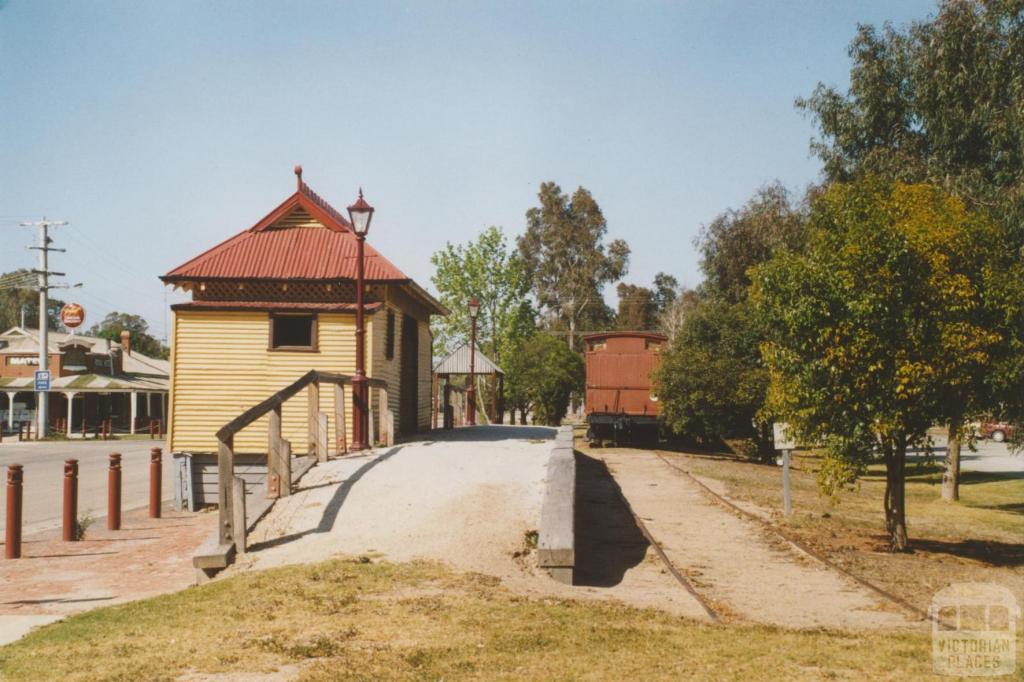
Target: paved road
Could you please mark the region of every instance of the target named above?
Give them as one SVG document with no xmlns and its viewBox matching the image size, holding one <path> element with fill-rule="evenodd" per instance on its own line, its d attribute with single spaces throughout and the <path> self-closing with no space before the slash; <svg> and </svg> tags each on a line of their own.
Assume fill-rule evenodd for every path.
<svg viewBox="0 0 1024 682">
<path fill-rule="evenodd" d="M 976 442 L 977 451 L 973 452 L 966 447 L 961 449 L 961 469 L 965 471 L 973 471 L 995 473 L 1006 473 L 1018 476 L 1024 477 L 1024 453 L 1016 454 L 1012 453 L 1006 443 L 1000 443 L 987 440 Z M 940 462 L 945 458 L 946 439 L 942 435 L 934 438 L 932 449 L 932 455 Z M 915 455 L 911 454 L 909 459 L 913 460 Z"/>
<path fill-rule="evenodd" d="M 124 510 L 148 505 L 150 448 L 165 447 L 164 441 L 142 440 L 120 441 L 82 441 L 20 443 L 3 442 L 0 446 L 0 497 L 5 501 L 0 507 L 0 528 L 4 527 L 6 511 L 6 471 L 9 464 L 22 464 L 24 468 L 24 482 L 23 533 L 29 533 L 61 525 L 63 461 L 69 458 L 79 459 L 79 516 L 89 515 L 97 519 L 106 515 L 108 455 L 113 452 L 122 453 L 122 501 Z M 163 460 L 162 495 L 164 500 L 172 499 L 173 483 L 171 476 L 172 459 L 166 451 Z"/>
</svg>

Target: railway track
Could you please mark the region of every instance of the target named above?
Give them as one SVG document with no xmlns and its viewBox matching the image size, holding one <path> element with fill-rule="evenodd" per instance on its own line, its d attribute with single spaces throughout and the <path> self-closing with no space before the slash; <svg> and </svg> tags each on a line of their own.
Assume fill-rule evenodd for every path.
<svg viewBox="0 0 1024 682">
<path fill-rule="evenodd" d="M 662 546 L 649 530 L 642 520 L 635 512 L 618 484 L 613 482 L 613 487 L 621 502 L 629 512 L 634 521 L 667 570 L 684 589 L 688 593 L 695 599 L 710 619 L 716 622 L 720 620 L 720 616 L 705 597 L 700 594 L 689 579 L 674 565 L 665 552 Z"/>
<path fill-rule="evenodd" d="M 686 477 L 698 486 L 700 490 L 714 502 L 748 520 L 753 521 L 791 546 L 829 568 L 841 574 L 896 605 L 919 620 L 929 620 L 929 614 L 904 600 L 869 581 L 851 572 L 814 549 L 766 520 L 743 509 L 707 486 L 688 471 L 669 460 L 661 450 L 653 453 L 665 464 Z M 633 513 L 639 527 L 658 552 L 662 559 L 678 579 L 682 579 L 686 588 L 709 610 L 706 601 L 698 595 L 694 589 L 670 562 L 660 546 L 643 525 L 641 520 Z"/>
</svg>

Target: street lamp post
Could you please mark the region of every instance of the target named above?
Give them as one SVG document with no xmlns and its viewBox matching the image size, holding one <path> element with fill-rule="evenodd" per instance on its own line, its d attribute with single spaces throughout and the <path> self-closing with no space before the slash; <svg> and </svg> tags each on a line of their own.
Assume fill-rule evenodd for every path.
<svg viewBox="0 0 1024 682">
<path fill-rule="evenodd" d="M 479 309 L 479 303 L 478 298 L 474 297 L 469 300 L 469 313 L 471 321 L 470 355 L 469 362 L 469 385 L 467 388 L 467 423 L 472 426 L 476 424 L 475 417 L 476 410 L 475 395 L 475 352 L 476 330 L 476 322 Z"/>
<path fill-rule="evenodd" d="M 356 302 L 356 358 L 355 375 L 352 380 L 353 404 L 353 450 L 363 450 L 369 447 L 367 440 L 368 430 L 368 388 L 365 370 L 365 342 L 364 297 L 364 245 L 374 210 L 364 199 L 361 187 L 358 198 L 355 203 L 347 207 L 354 234 L 357 240 L 357 279 Z"/>
</svg>

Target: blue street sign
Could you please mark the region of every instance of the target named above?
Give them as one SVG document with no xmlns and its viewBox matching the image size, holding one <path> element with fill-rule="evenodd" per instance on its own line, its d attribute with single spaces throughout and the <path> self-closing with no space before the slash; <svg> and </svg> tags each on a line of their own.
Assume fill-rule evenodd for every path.
<svg viewBox="0 0 1024 682">
<path fill-rule="evenodd" d="M 51 378 L 50 371 L 46 370 L 37 370 L 35 373 L 35 392 L 45 392 L 50 390 L 50 386 Z"/>
</svg>

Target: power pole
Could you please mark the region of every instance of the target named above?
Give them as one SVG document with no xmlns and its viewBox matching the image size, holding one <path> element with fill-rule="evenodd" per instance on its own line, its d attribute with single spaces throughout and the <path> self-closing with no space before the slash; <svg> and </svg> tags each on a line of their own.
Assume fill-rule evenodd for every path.
<svg viewBox="0 0 1024 682">
<path fill-rule="evenodd" d="M 48 252 L 64 252 L 65 249 L 50 247 L 52 241 L 48 234 L 49 228 L 67 225 L 68 221 L 49 221 L 45 217 L 40 221 L 19 223 L 21 226 L 38 228 L 38 244 L 27 248 L 39 251 L 39 268 L 33 272 L 38 275 L 39 307 L 39 370 L 49 370 L 48 335 L 48 292 L 51 287 L 49 280 L 50 275 L 63 276 L 64 273 L 48 271 Z M 37 438 L 45 437 L 48 431 L 48 391 L 37 391 Z M 68 285 L 62 286 L 53 288 L 64 288 Z"/>
</svg>

